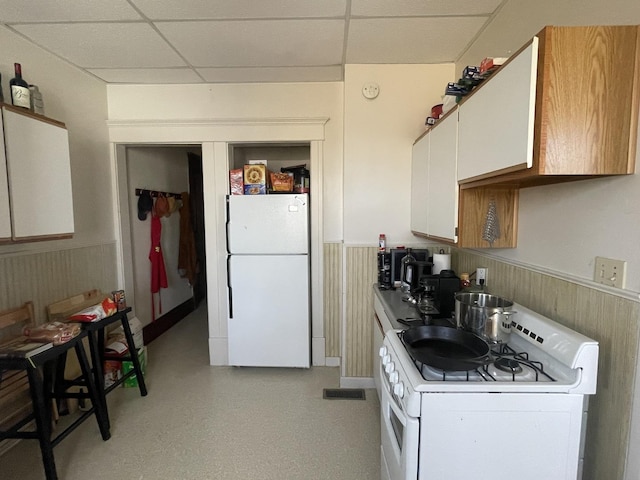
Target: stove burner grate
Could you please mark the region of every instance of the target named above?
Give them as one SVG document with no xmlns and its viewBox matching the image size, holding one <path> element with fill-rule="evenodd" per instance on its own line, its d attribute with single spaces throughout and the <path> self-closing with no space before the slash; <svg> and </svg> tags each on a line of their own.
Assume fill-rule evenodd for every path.
<svg viewBox="0 0 640 480">
<path fill-rule="evenodd" d="M 522 373 L 523 369 L 520 363 L 512 358 L 506 357 L 500 357 L 493 362 L 497 369 L 508 373 L 517 374 Z"/>
<path fill-rule="evenodd" d="M 416 366 L 425 380 L 446 381 L 486 381 L 490 382 L 519 381 L 556 381 L 553 377 L 546 373 L 541 362 L 530 360 L 527 352 L 517 352 L 506 344 L 500 344 L 490 352 L 493 362 L 470 371 L 450 371 L 442 370 L 432 367 L 417 360 L 408 352 Z"/>
</svg>

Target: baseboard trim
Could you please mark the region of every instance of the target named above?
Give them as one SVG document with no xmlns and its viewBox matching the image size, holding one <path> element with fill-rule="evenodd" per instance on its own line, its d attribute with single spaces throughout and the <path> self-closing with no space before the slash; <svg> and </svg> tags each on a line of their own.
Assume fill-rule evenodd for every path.
<svg viewBox="0 0 640 480">
<path fill-rule="evenodd" d="M 325 361 L 325 365 L 329 367 L 340 367 L 341 365 L 341 357 L 326 357 Z"/>
<path fill-rule="evenodd" d="M 371 389 L 376 388 L 375 383 L 373 377 L 340 377 L 340 388 L 358 388 Z"/>
<path fill-rule="evenodd" d="M 144 344 L 147 345 L 171 328 L 190 313 L 195 310 L 195 303 L 193 299 L 190 299 L 177 306 L 170 311 L 158 318 L 153 322 L 143 328 L 143 336 Z"/>
</svg>

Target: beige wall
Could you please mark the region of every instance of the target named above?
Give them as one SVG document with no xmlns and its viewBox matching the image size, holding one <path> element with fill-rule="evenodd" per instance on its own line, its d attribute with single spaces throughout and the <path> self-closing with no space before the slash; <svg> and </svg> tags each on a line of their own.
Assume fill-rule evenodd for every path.
<svg viewBox="0 0 640 480">
<path fill-rule="evenodd" d="M 343 106 L 343 84 L 338 82 L 329 83 L 204 85 L 172 85 L 144 86 L 112 85 L 108 86 L 109 120 L 152 120 L 156 121 L 185 120 L 285 118 L 330 118 L 325 127 L 324 156 L 322 165 L 323 185 L 323 214 L 324 238 L 328 241 L 342 241 L 342 232 Z"/>
<path fill-rule="evenodd" d="M 105 122 L 107 115 L 106 88 L 103 83 L 65 63 L 27 42 L 7 29 L 0 26 L 0 71 L 5 98 L 9 98 L 8 80 L 13 77 L 13 61 L 22 63 L 24 78 L 30 83 L 38 85 L 43 95 L 46 115 L 65 122 L 69 132 L 75 227 L 74 239 L 0 246 L 0 310 L 15 307 L 28 300 L 34 300 L 38 322 L 44 321 L 46 304 L 94 288 L 110 291 L 117 288 L 116 253 L 114 228 L 115 222 L 112 207 L 112 173 Z"/>
<path fill-rule="evenodd" d="M 410 172 L 412 143 L 425 129 L 424 125 L 433 105 L 440 103 L 446 84 L 454 79 L 454 64 L 438 64 L 434 65 L 347 65 L 345 70 L 344 147 L 344 240 L 346 244 L 376 246 L 379 233 L 385 233 L 389 245 L 410 244 L 418 240 L 410 234 Z M 362 96 L 362 86 L 368 82 L 376 82 L 380 88 L 380 95 L 372 101 Z"/>
<path fill-rule="evenodd" d="M 65 123 L 69 132 L 75 227 L 76 232 L 73 240 L 15 247 L 1 247 L 0 252 L 65 248 L 73 244 L 100 243 L 114 240 L 114 220 L 112 208 L 112 176 L 107 133 L 105 122 L 107 117 L 106 86 L 101 82 L 54 57 L 0 26 L 0 68 L 4 95 L 8 96 L 8 81 L 13 75 L 13 62 L 21 62 L 24 78 L 30 83 L 38 85 L 43 95 L 46 115 Z"/>
</svg>

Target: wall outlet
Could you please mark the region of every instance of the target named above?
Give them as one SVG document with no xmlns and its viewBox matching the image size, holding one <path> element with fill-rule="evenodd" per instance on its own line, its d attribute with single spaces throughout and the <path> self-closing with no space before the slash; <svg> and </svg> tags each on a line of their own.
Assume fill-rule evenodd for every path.
<svg viewBox="0 0 640 480">
<path fill-rule="evenodd" d="M 626 262 L 602 257 L 596 257 L 594 273 L 594 281 L 598 283 L 619 288 L 625 288 L 626 272 Z"/>
<path fill-rule="evenodd" d="M 487 283 L 487 275 L 488 269 L 486 268 L 477 268 L 476 271 L 476 285 L 486 285 Z"/>
</svg>

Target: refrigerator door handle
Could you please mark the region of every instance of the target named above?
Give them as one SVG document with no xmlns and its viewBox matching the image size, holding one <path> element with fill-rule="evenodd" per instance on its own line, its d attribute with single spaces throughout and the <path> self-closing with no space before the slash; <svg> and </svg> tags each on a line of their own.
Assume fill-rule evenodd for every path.
<svg viewBox="0 0 640 480">
<path fill-rule="evenodd" d="M 231 258 L 230 254 L 227 258 L 227 276 L 228 294 L 229 316 L 229 318 L 233 318 L 233 298 L 231 280 L 231 274 L 230 270 L 231 268 L 230 264 Z"/>
<path fill-rule="evenodd" d="M 229 195 L 227 195 L 226 198 L 226 221 L 225 225 L 226 241 L 226 245 L 227 253 L 230 254 L 229 239 L 229 234 L 230 214 Z"/>
</svg>

